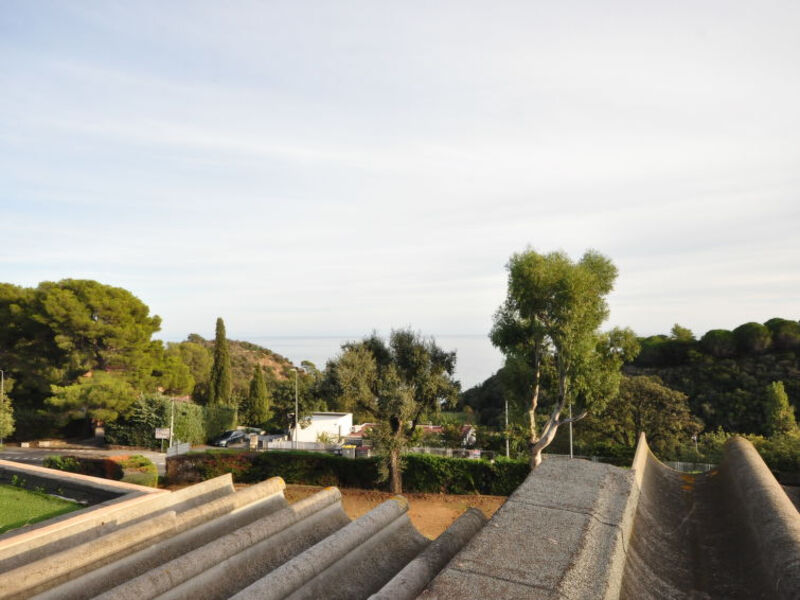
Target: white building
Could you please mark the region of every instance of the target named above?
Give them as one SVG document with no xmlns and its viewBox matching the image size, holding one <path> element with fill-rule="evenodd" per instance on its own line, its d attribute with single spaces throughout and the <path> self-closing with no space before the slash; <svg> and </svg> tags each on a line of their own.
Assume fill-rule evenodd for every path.
<svg viewBox="0 0 800 600">
<path fill-rule="evenodd" d="M 337 441 L 342 440 L 351 433 L 353 422 L 352 417 L 352 413 L 328 412 L 315 412 L 310 414 L 310 424 L 306 427 L 300 427 L 296 441 L 301 442 L 317 442 L 325 438 L 330 441 Z M 294 428 L 290 428 L 289 440 L 294 441 Z"/>
</svg>

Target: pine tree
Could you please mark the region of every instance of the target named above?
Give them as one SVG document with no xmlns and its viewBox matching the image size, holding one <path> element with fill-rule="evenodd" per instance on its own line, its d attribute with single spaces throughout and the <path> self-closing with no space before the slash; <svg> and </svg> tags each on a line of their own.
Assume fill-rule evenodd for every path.
<svg viewBox="0 0 800 600">
<path fill-rule="evenodd" d="M 269 419 L 269 398 L 265 379 L 261 365 L 256 365 L 253 376 L 250 383 L 249 393 L 247 398 L 243 416 L 249 425 L 258 426 L 262 426 Z"/>
<path fill-rule="evenodd" d="M 232 380 L 230 356 L 226 335 L 225 326 L 222 318 L 218 318 L 216 322 L 216 331 L 213 361 L 209 385 L 208 403 L 230 406 L 232 405 Z"/>
</svg>

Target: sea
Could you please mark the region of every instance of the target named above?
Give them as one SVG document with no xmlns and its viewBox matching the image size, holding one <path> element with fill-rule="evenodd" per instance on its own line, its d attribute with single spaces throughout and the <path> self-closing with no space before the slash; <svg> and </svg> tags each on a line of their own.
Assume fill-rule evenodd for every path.
<svg viewBox="0 0 800 600">
<path fill-rule="evenodd" d="M 491 343 L 486 334 L 476 335 L 464 334 L 462 335 L 434 335 L 435 342 L 442 349 L 456 352 L 456 365 L 455 378 L 461 382 L 462 391 L 468 389 L 483 382 L 497 371 L 503 364 L 503 356 Z M 267 348 L 287 358 L 298 366 L 305 359 L 315 364 L 319 370 L 324 369 L 327 361 L 336 357 L 341 351 L 341 345 L 347 342 L 360 340 L 362 336 L 326 336 L 320 337 L 298 336 L 252 336 L 243 339 Z"/>
</svg>

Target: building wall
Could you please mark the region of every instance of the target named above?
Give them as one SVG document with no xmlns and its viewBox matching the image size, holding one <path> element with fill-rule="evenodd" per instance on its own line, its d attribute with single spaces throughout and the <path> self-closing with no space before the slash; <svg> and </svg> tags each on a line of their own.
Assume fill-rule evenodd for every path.
<svg viewBox="0 0 800 600">
<path fill-rule="evenodd" d="M 352 426 L 352 414 L 348 413 L 344 414 L 340 413 L 312 413 L 311 418 L 311 423 L 307 428 L 300 427 L 298 434 L 297 441 L 304 442 L 317 442 L 319 434 L 324 433 L 334 439 L 347 436 L 351 432 Z M 290 435 L 290 440 L 294 440 L 293 435 Z"/>
</svg>

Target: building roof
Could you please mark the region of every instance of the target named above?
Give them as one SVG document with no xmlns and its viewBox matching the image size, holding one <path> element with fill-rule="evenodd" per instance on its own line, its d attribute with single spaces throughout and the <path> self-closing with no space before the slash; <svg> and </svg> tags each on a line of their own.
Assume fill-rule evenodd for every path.
<svg viewBox="0 0 800 600">
<path fill-rule="evenodd" d="M 337 599 L 365 599 L 386 589 L 380 598 L 414 598 L 486 520 L 475 508 L 465 513 L 434 542 L 417 532 L 408 517 L 408 502 L 398 495 L 352 522 L 344 512 L 338 488 L 327 488 L 290 506 L 285 499 L 283 479 L 273 478 L 235 492 L 230 473 L 175 492 L 162 492 L 137 500 L 135 506 L 119 509 L 98 521 L 89 509 L 54 526 L 21 531 L 0 541 L 0 598 L 36 598 L 44 600 L 183 598 L 190 597 L 206 600 L 299 597 Z"/>
</svg>

